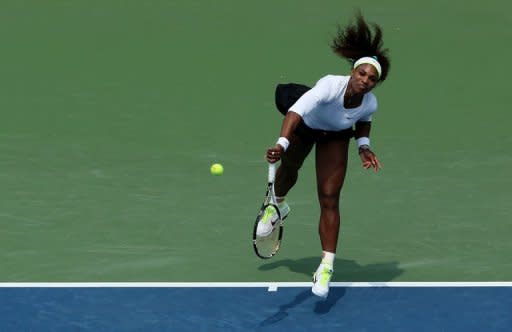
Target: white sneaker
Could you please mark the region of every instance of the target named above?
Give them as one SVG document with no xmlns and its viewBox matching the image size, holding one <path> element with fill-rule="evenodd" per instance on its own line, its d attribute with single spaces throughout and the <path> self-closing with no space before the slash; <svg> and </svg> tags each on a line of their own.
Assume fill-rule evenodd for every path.
<svg viewBox="0 0 512 332">
<path fill-rule="evenodd" d="M 329 264 L 321 263 L 316 271 L 313 276 L 313 280 L 312 293 L 320 297 L 325 298 L 328 296 L 330 283 L 333 273 L 333 268 Z"/>
<path fill-rule="evenodd" d="M 276 209 L 272 206 L 268 206 L 265 210 L 262 217 L 258 223 L 256 233 L 257 237 L 265 237 L 271 234 L 273 230 L 277 225 L 277 222 L 279 218 Z M 290 208 L 287 203 L 283 201 L 279 205 L 279 212 L 280 210 L 282 221 L 286 218 L 290 211 Z"/>
</svg>

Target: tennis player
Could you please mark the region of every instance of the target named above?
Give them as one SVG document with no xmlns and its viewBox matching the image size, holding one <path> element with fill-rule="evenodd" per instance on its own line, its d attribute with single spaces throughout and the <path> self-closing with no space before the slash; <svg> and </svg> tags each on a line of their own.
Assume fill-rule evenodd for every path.
<svg viewBox="0 0 512 332">
<path fill-rule="evenodd" d="M 314 146 L 318 197 L 320 206 L 319 234 L 323 251 L 321 261 L 313 277 L 312 293 L 321 297 L 327 297 L 331 281 L 340 225 L 339 201 L 347 166 L 349 141 L 354 136 L 363 168 L 379 171 L 381 165 L 376 155 L 370 148 L 370 132 L 373 114 L 377 111 L 377 99 L 371 91 L 380 83 L 386 79 L 390 65 L 387 49 L 383 49 L 382 32 L 380 25 L 372 24 L 374 33 L 360 12 L 356 17 L 356 22 L 340 28 L 331 45 L 332 50 L 341 57 L 351 62 L 353 66 L 349 76 L 327 75 L 320 79 L 313 88 L 305 92 L 288 110 L 283 121 L 280 135 L 275 146 L 267 150 L 266 158 L 271 164 L 282 160 L 276 175 L 275 190 L 282 218 L 288 215 L 290 208 L 286 202 L 285 197 L 298 180 L 298 171 Z M 257 226 L 257 236 L 265 236 L 271 232 L 277 217 L 276 209 L 270 208 Z"/>
</svg>

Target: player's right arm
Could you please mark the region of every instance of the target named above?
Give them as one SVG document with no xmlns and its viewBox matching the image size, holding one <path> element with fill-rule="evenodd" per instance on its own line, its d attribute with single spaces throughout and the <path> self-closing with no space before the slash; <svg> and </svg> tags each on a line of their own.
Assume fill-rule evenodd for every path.
<svg viewBox="0 0 512 332">
<path fill-rule="evenodd" d="M 303 118 L 297 113 L 288 111 L 283 121 L 281 129 L 280 136 L 290 140 L 292 134 L 300 123 Z M 267 150 L 266 158 L 268 162 L 273 163 L 280 161 L 281 155 L 284 151 L 284 147 L 280 144 L 276 144 L 275 146 Z"/>
<path fill-rule="evenodd" d="M 334 76 L 328 75 L 320 79 L 313 88 L 306 92 L 291 106 L 283 121 L 279 140 L 286 139 L 288 144 L 293 133 L 305 115 L 313 110 L 321 103 L 328 101 L 332 96 L 336 86 Z M 274 147 L 267 150 L 266 158 L 270 163 L 274 163 L 280 160 L 282 153 L 288 148 L 281 145 L 278 143 Z"/>
</svg>

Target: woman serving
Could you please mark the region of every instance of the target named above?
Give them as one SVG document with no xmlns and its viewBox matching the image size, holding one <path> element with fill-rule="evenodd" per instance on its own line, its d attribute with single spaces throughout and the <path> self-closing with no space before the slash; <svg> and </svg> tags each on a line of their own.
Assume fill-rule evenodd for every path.
<svg viewBox="0 0 512 332">
<path fill-rule="evenodd" d="M 340 224 L 339 201 L 347 167 L 349 140 L 355 136 L 363 168 L 367 169 L 371 168 L 376 172 L 382 167 L 375 154 L 370 148 L 370 132 L 373 114 L 377 109 L 377 99 L 371 91 L 380 83 L 386 79 L 390 66 L 387 50 L 382 48 L 382 29 L 374 23 L 375 34 L 359 13 L 355 23 L 340 29 L 331 46 L 334 52 L 354 65 L 349 76 L 327 75 L 320 79 L 313 88 L 307 91 L 288 109 L 282 124 L 280 135 L 275 146 L 267 150 L 266 158 L 271 164 L 281 160 L 276 176 L 275 190 L 282 219 L 288 215 L 290 208 L 284 199 L 297 180 L 298 171 L 314 146 L 318 197 L 321 210 L 319 228 L 322 251 L 321 262 L 314 274 L 312 291 L 316 296 L 327 297 L 332 276 Z M 269 207 L 257 227 L 257 236 L 265 236 L 271 233 L 278 216 L 274 208 Z"/>
</svg>

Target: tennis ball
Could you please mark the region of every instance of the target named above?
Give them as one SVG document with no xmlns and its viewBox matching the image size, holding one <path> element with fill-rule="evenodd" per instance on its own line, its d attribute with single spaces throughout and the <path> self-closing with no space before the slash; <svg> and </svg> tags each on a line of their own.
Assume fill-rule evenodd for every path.
<svg viewBox="0 0 512 332">
<path fill-rule="evenodd" d="M 210 171 L 212 175 L 222 175 L 224 170 L 223 166 L 221 164 L 217 163 L 216 163 L 212 165 L 211 166 Z"/>
</svg>

